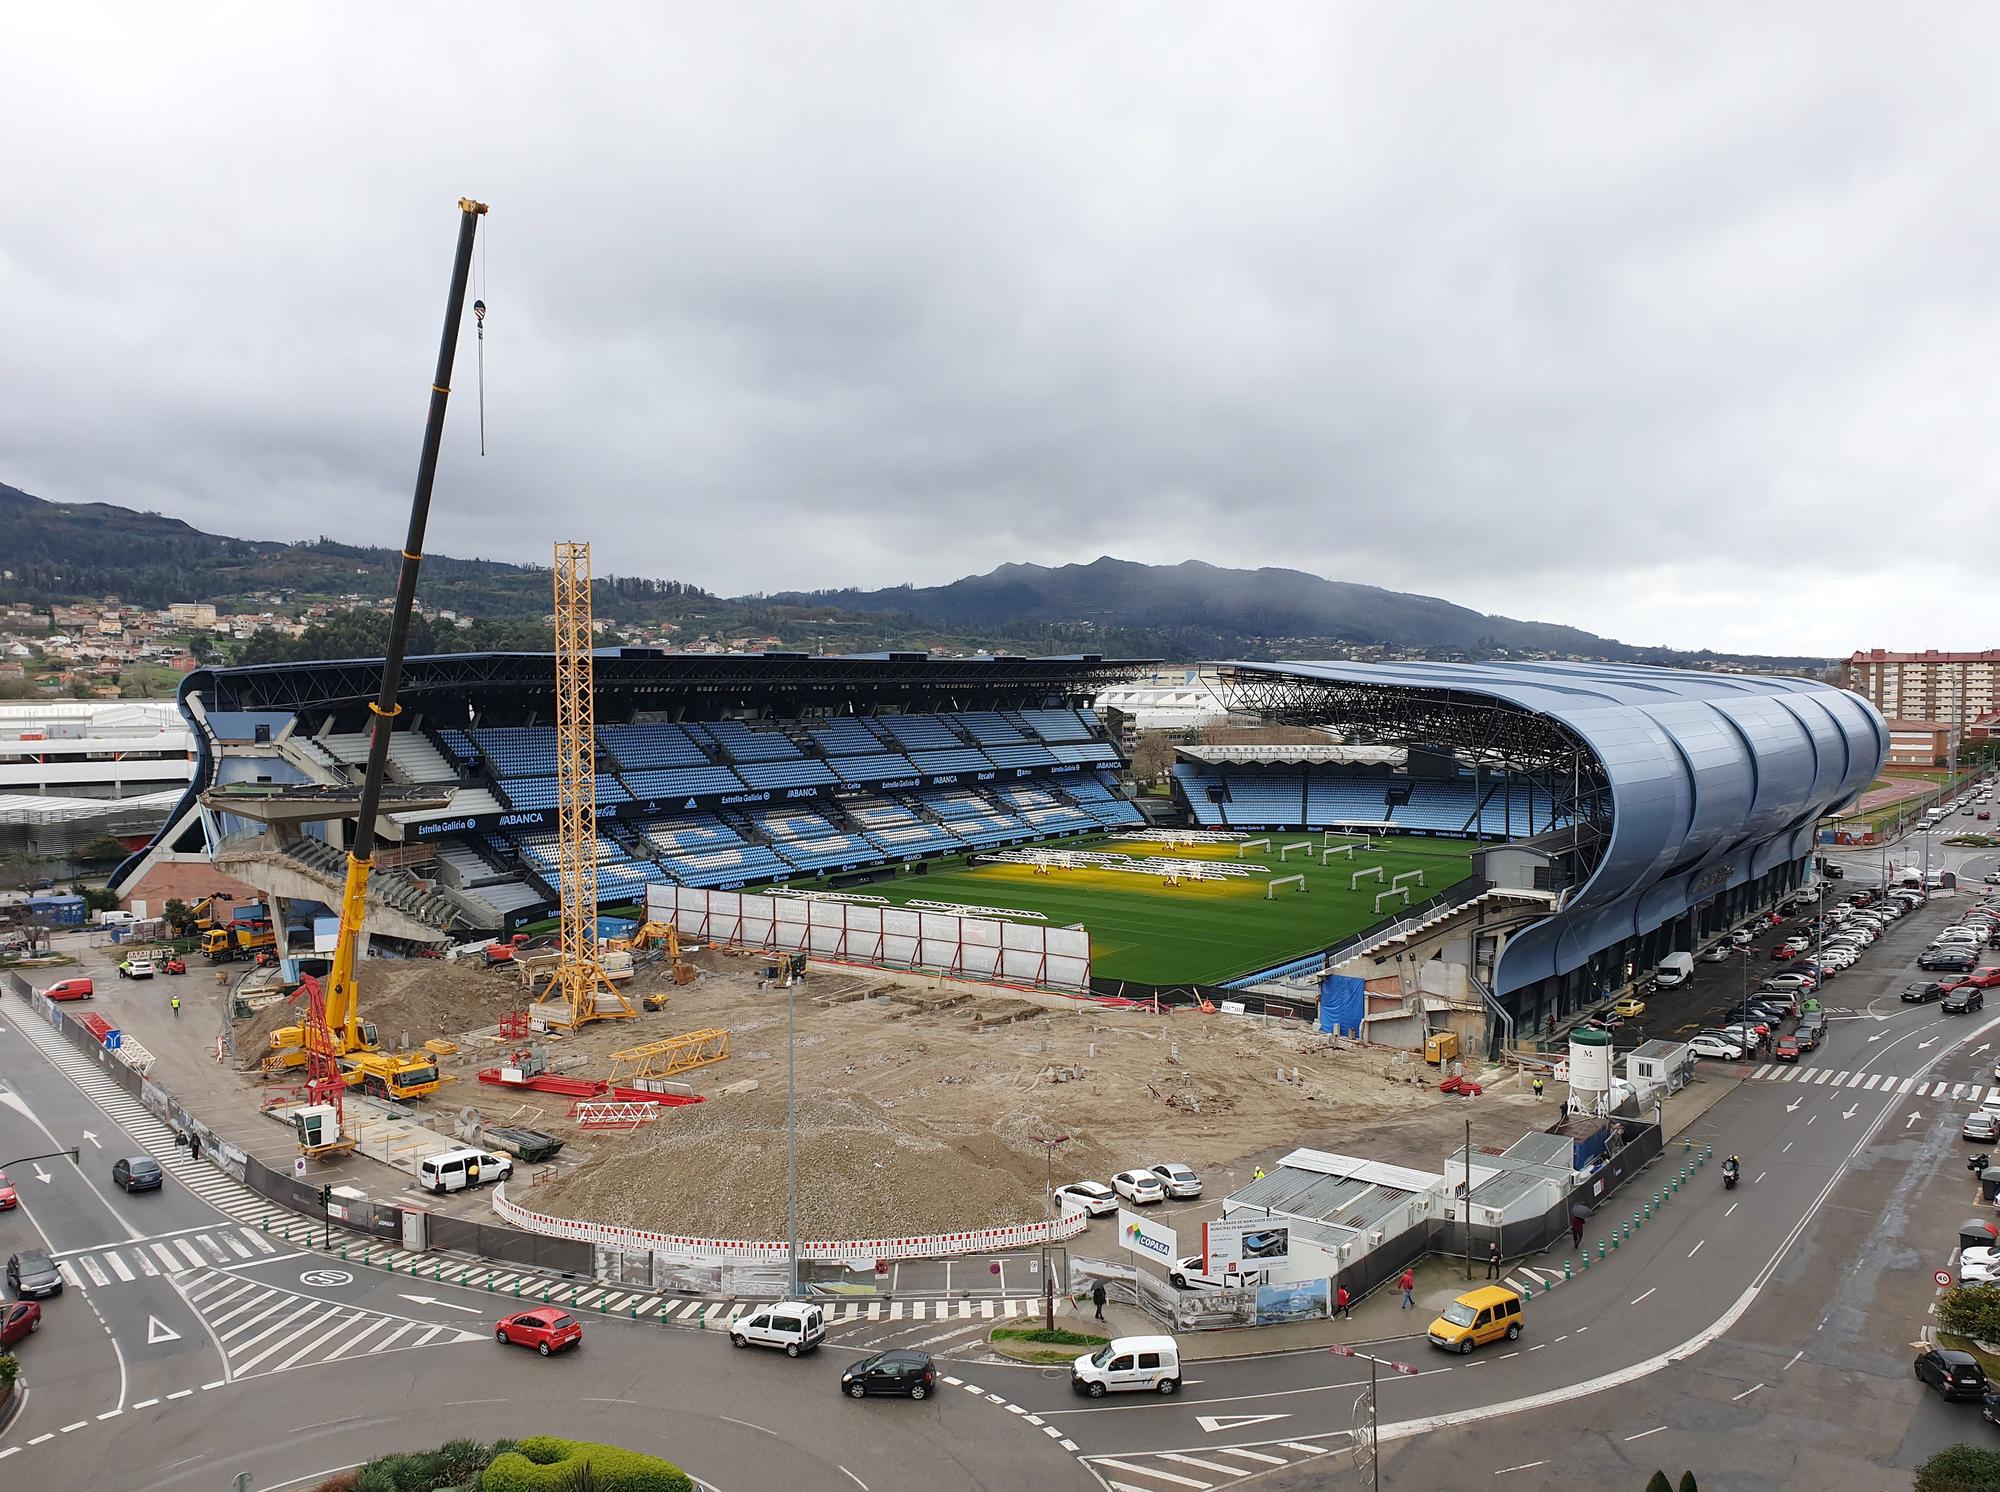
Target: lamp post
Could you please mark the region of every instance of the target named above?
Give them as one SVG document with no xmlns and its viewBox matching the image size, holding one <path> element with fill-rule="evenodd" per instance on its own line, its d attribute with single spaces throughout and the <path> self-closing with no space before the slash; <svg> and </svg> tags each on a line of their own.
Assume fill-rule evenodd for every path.
<svg viewBox="0 0 2000 1492">
<path fill-rule="evenodd" d="M 786 970 L 787 1017 L 787 1166 L 789 1293 L 794 1299 L 799 1293 L 799 1232 L 797 1198 L 797 1164 L 795 1034 L 795 985 L 788 960 Z"/>
<path fill-rule="evenodd" d="M 1364 1359 L 1370 1363 L 1369 1389 L 1367 1399 L 1368 1426 L 1366 1439 L 1373 1477 L 1375 1492 L 1380 1490 L 1379 1459 L 1377 1452 L 1377 1434 L 1379 1419 L 1377 1404 L 1378 1368 L 1386 1365 L 1392 1372 L 1416 1377 L 1420 1369 L 1410 1364 L 1362 1353 L 1349 1346 L 1333 1345 L 1327 1349 L 1337 1355 L 1352 1358 Z"/>
<path fill-rule="evenodd" d="M 1045 1213 L 1051 1216 L 1059 1216 L 1059 1209 L 1055 1209 L 1052 1188 L 1052 1159 L 1055 1149 L 1071 1139 L 1068 1135 L 1031 1136 L 1030 1141 L 1043 1147 L 1045 1158 Z M 1048 1241 L 1045 1235 L 1041 1252 L 1041 1266 L 1044 1284 L 1045 1328 L 1054 1331 L 1053 1282 Z"/>
</svg>

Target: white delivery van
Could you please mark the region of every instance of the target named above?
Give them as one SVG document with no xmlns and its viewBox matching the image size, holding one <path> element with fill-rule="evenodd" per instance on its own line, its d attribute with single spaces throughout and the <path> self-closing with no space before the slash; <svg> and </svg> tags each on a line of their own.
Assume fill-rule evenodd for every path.
<svg viewBox="0 0 2000 1492">
<path fill-rule="evenodd" d="M 511 1158 L 469 1149 L 453 1149 L 424 1158 L 419 1164 L 418 1181 L 425 1189 L 442 1194 L 481 1184 L 501 1181 L 511 1176 L 513 1165 Z"/>
<path fill-rule="evenodd" d="M 1072 1387 L 1094 1398 L 1109 1392 L 1151 1391 L 1166 1395 L 1174 1394 L 1180 1385 L 1180 1364 L 1176 1340 L 1166 1335 L 1115 1338 L 1094 1353 L 1077 1357 L 1072 1366 Z"/>
<path fill-rule="evenodd" d="M 741 1348 L 752 1344 L 781 1348 L 792 1358 L 819 1347 L 825 1336 L 823 1314 L 817 1305 L 805 1302 L 786 1301 L 764 1307 L 738 1319 L 730 1328 L 731 1345 Z"/>
<path fill-rule="evenodd" d="M 1676 951 L 1664 956 L 1657 968 L 1655 978 L 1656 986 L 1663 988 L 1671 988 L 1685 983 L 1692 977 L 1694 962 L 1692 955 L 1684 951 Z"/>
</svg>

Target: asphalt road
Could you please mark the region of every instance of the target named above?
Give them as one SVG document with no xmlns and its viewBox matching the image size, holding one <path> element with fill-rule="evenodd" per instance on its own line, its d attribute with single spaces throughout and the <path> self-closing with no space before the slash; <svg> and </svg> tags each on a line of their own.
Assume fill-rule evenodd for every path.
<svg viewBox="0 0 2000 1492">
<path fill-rule="evenodd" d="M 388 1448 L 539 1430 L 614 1441 L 671 1456 L 714 1487 L 1133 1488 L 1156 1492 L 1319 1486 L 1355 1476 L 1366 1364 L 1320 1352 L 1198 1363 L 1179 1396 L 1093 1402 L 1074 1397 L 1064 1371 L 982 1363 L 983 1321 L 853 1322 L 814 1360 L 733 1349 L 717 1334 L 590 1320 L 580 1353 L 548 1361 L 489 1341 L 494 1298 L 273 1248 L 181 1188 L 128 1199 L 109 1188 L 110 1159 L 131 1143 L 11 1026 L 23 1011 L 0 1007 L 0 1157 L 80 1142 L 83 1162 L 16 1170 L 27 1206 L 0 1219 L 0 1245 L 44 1234 L 79 1278 L 23 1353 L 34 1390 L 0 1449 L 0 1467 L 68 1488 L 211 1487 L 246 1469 L 268 1490 Z M 1698 1121 L 1693 1140 L 1744 1156 L 1745 1185 L 1728 1194 L 1710 1164 L 1602 1262 L 1530 1302 L 1523 1340 L 1448 1359 L 1422 1340 L 1423 1319 L 1371 1350 L 1421 1370 L 1380 1383 L 1384 1486 L 1640 1486 L 1656 1465 L 1726 1487 L 1885 1487 L 1937 1446 L 1986 1434 L 1975 1407 L 1939 1404 L 1908 1372 L 1935 1296 L 1929 1271 L 1951 1265 L 1956 1222 L 1973 1211 L 1957 1123 L 1994 1079 L 2000 1014 L 1956 1018 L 1892 1002 L 1927 934 L 1965 903 L 1941 898 L 1901 924 L 1829 990 L 1830 1038 L 1797 1069 L 1738 1064 L 1742 1082 Z M 953 1380 L 935 1402 L 846 1402 L 834 1393 L 838 1367 L 865 1348 L 906 1343 L 932 1351 Z M 1675 1151 L 1615 1202 L 1621 1224 L 1687 1162 Z M 1607 1240 L 1614 1218 L 1603 1216 L 1586 1236 Z"/>
</svg>

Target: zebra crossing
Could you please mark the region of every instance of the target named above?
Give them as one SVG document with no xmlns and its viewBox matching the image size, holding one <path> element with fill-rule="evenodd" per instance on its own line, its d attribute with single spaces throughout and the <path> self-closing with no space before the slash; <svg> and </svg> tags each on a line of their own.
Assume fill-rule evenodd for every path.
<svg viewBox="0 0 2000 1492">
<path fill-rule="evenodd" d="M 1767 1062 L 1749 1074 L 1749 1079 L 1877 1093 L 2000 1105 L 2000 1086 L 1990 1086 L 1983 1082 L 1921 1079 L 1856 1070 L 1838 1070 L 1832 1067 Z"/>
<path fill-rule="evenodd" d="M 212 1267 L 227 1267 L 277 1255 L 280 1248 L 262 1233 L 245 1227 L 182 1231 L 112 1247 L 67 1251 L 53 1257 L 67 1285 L 75 1287 L 109 1287 L 143 1278 L 171 1277 L 194 1270 Z"/>
<path fill-rule="evenodd" d="M 341 1360 L 411 1349 L 486 1341 L 485 1333 L 423 1321 L 266 1285 L 259 1280 L 217 1269 L 205 1268 L 175 1276 L 174 1285 L 204 1322 L 224 1356 L 231 1381 Z"/>
<path fill-rule="evenodd" d="M 1151 1451 L 1080 1457 L 1113 1492 L 1173 1492 L 1177 1489 L 1202 1492 L 1289 1467 L 1320 1460 L 1346 1449 L 1347 1435 L 1338 1433 L 1234 1446 L 1199 1446 L 1177 1451 Z"/>
</svg>

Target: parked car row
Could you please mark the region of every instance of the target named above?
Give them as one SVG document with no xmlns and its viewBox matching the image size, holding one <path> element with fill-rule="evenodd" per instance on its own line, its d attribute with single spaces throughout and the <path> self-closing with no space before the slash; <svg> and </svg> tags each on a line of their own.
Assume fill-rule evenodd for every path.
<svg viewBox="0 0 2000 1492">
<path fill-rule="evenodd" d="M 1116 1212 L 1121 1201 L 1144 1206 L 1169 1199 L 1188 1199 L 1201 1197 L 1202 1183 L 1200 1176 L 1184 1163 L 1166 1162 L 1146 1168 L 1136 1168 L 1114 1174 L 1110 1186 L 1091 1180 L 1081 1180 L 1054 1187 L 1054 1194 L 1059 1204 L 1067 1203 L 1079 1206 L 1092 1218 Z"/>
</svg>

